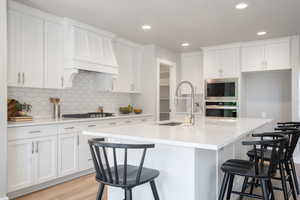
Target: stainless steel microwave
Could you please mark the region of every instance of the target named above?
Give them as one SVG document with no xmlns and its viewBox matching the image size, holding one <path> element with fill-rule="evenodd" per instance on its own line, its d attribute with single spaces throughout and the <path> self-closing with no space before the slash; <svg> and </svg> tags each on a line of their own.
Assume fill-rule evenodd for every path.
<svg viewBox="0 0 300 200">
<path fill-rule="evenodd" d="M 237 100 L 238 98 L 238 79 L 236 78 L 229 78 L 227 79 L 210 79 L 205 81 L 205 99 L 208 100 Z"/>
</svg>

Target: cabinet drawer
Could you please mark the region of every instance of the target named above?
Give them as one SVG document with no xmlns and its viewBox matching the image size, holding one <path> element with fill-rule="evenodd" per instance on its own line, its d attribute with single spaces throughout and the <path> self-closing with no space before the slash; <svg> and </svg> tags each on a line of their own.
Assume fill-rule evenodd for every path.
<svg viewBox="0 0 300 200">
<path fill-rule="evenodd" d="M 59 134 L 66 134 L 71 133 L 78 132 L 80 131 L 80 127 L 79 125 L 71 124 L 64 124 L 60 126 L 59 127 Z"/>
<path fill-rule="evenodd" d="M 57 126 L 33 126 L 29 127 L 24 127 L 12 128 L 8 128 L 8 139 L 9 141 L 19 139 L 25 139 L 30 138 L 41 137 L 57 135 L 58 133 L 58 131 Z"/>
</svg>

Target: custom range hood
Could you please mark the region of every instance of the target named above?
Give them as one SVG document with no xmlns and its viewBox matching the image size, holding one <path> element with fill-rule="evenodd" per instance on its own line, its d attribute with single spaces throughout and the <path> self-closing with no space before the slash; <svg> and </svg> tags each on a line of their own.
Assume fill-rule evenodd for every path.
<svg viewBox="0 0 300 200">
<path fill-rule="evenodd" d="M 115 54 L 113 46 L 113 40 L 116 36 L 112 33 L 100 30 L 92 26 L 88 25 L 66 18 L 64 19 L 65 27 L 65 46 L 64 52 L 65 54 L 65 69 L 70 72 L 76 73 L 80 70 L 103 73 L 108 74 L 114 75 L 118 75 L 118 65 Z"/>
</svg>

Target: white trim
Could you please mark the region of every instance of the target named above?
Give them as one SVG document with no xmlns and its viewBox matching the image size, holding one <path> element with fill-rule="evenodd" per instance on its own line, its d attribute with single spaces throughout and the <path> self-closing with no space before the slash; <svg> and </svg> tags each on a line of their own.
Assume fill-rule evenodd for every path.
<svg viewBox="0 0 300 200">
<path fill-rule="evenodd" d="M 114 42 L 117 43 L 119 43 L 130 47 L 137 48 L 142 48 L 143 46 L 141 44 L 135 43 L 129 40 L 127 40 L 123 38 L 116 38 Z"/>
<path fill-rule="evenodd" d="M 44 20 L 51 21 L 57 23 L 63 24 L 63 18 L 55 15 L 50 14 L 46 12 L 42 11 L 38 9 L 33 8 L 20 3 L 16 2 L 12 0 L 11 0 L 7 2 L 9 3 L 8 4 L 9 10 L 12 10 L 22 14 L 28 15 L 40 18 Z"/>
<path fill-rule="evenodd" d="M 160 64 L 164 64 L 170 66 L 170 109 L 171 107 L 170 118 L 172 114 L 173 113 L 175 112 L 174 105 L 172 100 L 175 94 L 176 80 L 176 63 L 171 61 L 159 58 L 157 58 L 157 72 L 156 76 L 157 80 L 157 89 L 156 100 L 156 120 L 158 121 L 160 117 L 160 78 Z"/>
<path fill-rule="evenodd" d="M 0 200 L 9 200 L 9 199 L 6 195 L 5 197 L 1 197 Z"/>
<path fill-rule="evenodd" d="M 100 35 L 104 37 L 113 38 L 117 36 L 115 34 L 108 31 L 102 30 L 95 27 L 78 21 L 68 18 L 64 18 L 64 21 L 66 25 L 75 26 L 76 28 L 76 26 L 80 28 L 84 29 L 88 31 L 93 32 Z"/>
<path fill-rule="evenodd" d="M 201 51 L 195 51 L 195 52 L 181 53 L 181 57 L 189 57 L 192 56 L 190 57 L 195 56 L 202 56 L 203 54 L 203 52 Z"/>
<path fill-rule="evenodd" d="M 0 3 L 0 45 L 0 101 L 0 105 L 1 109 L 0 116 L 0 164 L 1 162 L 0 169 L 0 197 L 6 199 L 5 195 L 7 191 L 7 0 L 1 0 Z"/>
</svg>

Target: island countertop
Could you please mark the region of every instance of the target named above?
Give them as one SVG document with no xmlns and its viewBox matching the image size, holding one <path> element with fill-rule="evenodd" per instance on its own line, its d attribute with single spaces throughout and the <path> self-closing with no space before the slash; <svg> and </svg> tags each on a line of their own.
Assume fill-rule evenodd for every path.
<svg viewBox="0 0 300 200">
<path fill-rule="evenodd" d="M 161 125 L 157 122 L 153 122 L 115 127 L 107 128 L 97 128 L 83 131 L 83 134 L 99 137 L 106 137 L 120 139 L 126 139 L 134 141 L 149 143 L 163 144 L 211 150 L 217 150 L 235 141 L 241 137 L 252 132 L 254 130 L 264 126 L 273 120 L 267 119 L 246 118 L 228 119 L 202 117 L 197 119 L 196 124 L 193 126 L 182 125 L 176 126 L 169 126 Z"/>
</svg>

